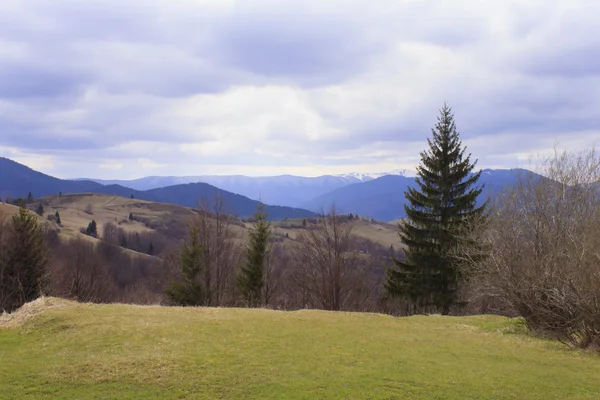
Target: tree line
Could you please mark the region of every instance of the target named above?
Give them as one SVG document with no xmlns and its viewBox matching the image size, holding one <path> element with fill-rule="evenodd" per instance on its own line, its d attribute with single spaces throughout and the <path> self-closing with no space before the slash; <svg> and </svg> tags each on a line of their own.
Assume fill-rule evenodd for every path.
<svg viewBox="0 0 600 400">
<path fill-rule="evenodd" d="M 482 199 L 483 185 L 477 185 L 481 174 L 460 140 L 451 108 L 444 104 L 417 169 L 416 186 L 406 191 L 405 218 L 399 225 L 398 252 L 357 236 L 354 231 L 358 218 L 339 214 L 333 206 L 309 223 L 304 219 L 296 237 L 278 241 L 262 204 L 252 218 L 247 238 L 242 238 L 221 200 L 210 202 L 203 200 L 176 243 L 159 231 L 147 237 L 133 237 L 113 224 L 106 224 L 100 242 L 78 239 L 65 242 L 39 224 L 24 206 L 11 221 L 0 220 L 0 306 L 9 312 L 45 292 L 86 301 L 106 302 L 111 301 L 149 302 L 187 306 L 232 306 L 386 312 L 397 315 L 494 313 L 521 317 L 531 329 L 581 347 L 600 347 L 600 259 L 597 252 L 600 244 L 600 159 L 594 151 L 575 153 L 557 152 L 542 163 L 541 175 L 525 174 L 495 199 Z M 129 255 L 124 249 L 132 249 L 147 256 Z"/>
</svg>

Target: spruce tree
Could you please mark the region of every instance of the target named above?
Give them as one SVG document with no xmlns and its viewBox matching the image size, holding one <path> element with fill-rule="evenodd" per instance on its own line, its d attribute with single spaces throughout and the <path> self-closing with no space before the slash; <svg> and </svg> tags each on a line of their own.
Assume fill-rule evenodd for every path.
<svg viewBox="0 0 600 400">
<path fill-rule="evenodd" d="M 246 263 L 241 269 L 238 278 L 238 286 L 248 307 L 256 307 L 260 306 L 262 299 L 262 293 L 265 283 L 264 279 L 265 265 L 268 260 L 270 249 L 271 224 L 267 220 L 267 212 L 265 211 L 264 204 L 260 203 L 253 217 L 254 222 L 249 234 L 249 243 L 247 247 Z"/>
<path fill-rule="evenodd" d="M 97 223 L 93 219 L 88 225 L 87 229 L 86 230 L 86 234 L 93 237 L 97 237 Z"/>
<path fill-rule="evenodd" d="M 36 213 L 41 216 L 43 216 L 44 210 L 43 204 L 40 202 L 36 210 Z"/>
<path fill-rule="evenodd" d="M 60 215 L 58 211 L 58 209 L 55 213 L 56 221 L 58 225 L 61 225 L 61 220 Z"/>
<path fill-rule="evenodd" d="M 205 250 L 200 241 L 200 231 L 198 226 L 191 226 L 187 242 L 183 244 L 180 256 L 180 269 L 182 276 L 182 282 L 172 282 L 166 292 L 172 303 L 176 305 L 187 306 L 199 306 L 205 304 L 206 296 L 206 290 L 201 280 L 202 274 L 206 268 L 205 261 Z"/>
<path fill-rule="evenodd" d="M 388 268 L 385 285 L 389 295 L 401 297 L 411 301 L 414 311 L 432 308 L 446 316 L 452 307 L 458 303 L 458 287 L 461 281 L 461 275 L 458 263 L 452 254 L 458 243 L 457 232 L 474 218 L 485 213 L 487 202 L 477 208 L 477 199 L 484 187 L 474 187 L 482 172 L 472 173 L 477 161 L 472 163 L 469 155 L 465 156 L 466 147 L 462 146 L 455 124 L 451 108 L 444 104 L 437 123 L 432 131 L 434 137 L 428 140 L 429 150 L 421 152 L 421 162 L 417 169 L 416 187 L 409 188 L 405 194 L 409 204 L 405 205 L 407 220 L 399 225 L 401 242 L 406 246 L 406 260 L 393 259 L 396 268 Z"/>
<path fill-rule="evenodd" d="M 0 254 L 1 258 L 0 267 L 0 311 L 5 310 L 9 312 L 13 311 L 25 303 L 33 300 L 43 294 L 47 281 L 48 252 L 43 229 L 37 222 L 37 218 L 26 209 L 22 207 L 17 215 L 13 216 L 6 243 L 4 254 Z"/>
</svg>

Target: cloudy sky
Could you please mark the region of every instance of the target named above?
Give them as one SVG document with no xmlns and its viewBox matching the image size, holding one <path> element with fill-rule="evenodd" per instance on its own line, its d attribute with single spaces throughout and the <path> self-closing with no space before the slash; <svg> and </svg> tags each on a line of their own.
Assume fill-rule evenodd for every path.
<svg viewBox="0 0 600 400">
<path fill-rule="evenodd" d="M 453 108 L 462 139 L 482 167 L 507 168 L 527 165 L 529 158 L 552 148 L 558 142 L 561 147 L 580 149 L 600 144 L 600 0 L 369 0 L 247 0 L 101 0 L 5 0 L 0 2 L 0 154 L 58 177 L 133 178 L 149 175 L 185 175 L 218 174 L 272 175 L 288 173 L 309 176 L 354 172 L 377 172 L 395 169 L 414 170 L 440 107 L 446 100 Z"/>
</svg>

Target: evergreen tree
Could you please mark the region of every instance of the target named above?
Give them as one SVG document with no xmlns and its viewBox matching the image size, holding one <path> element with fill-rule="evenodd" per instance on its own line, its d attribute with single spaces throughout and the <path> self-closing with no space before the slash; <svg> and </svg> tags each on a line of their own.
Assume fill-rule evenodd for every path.
<svg viewBox="0 0 600 400">
<path fill-rule="evenodd" d="M 204 254 L 205 250 L 200 241 L 200 230 L 198 226 L 191 226 L 188 239 L 183 245 L 180 255 L 180 269 L 182 276 L 182 282 L 172 282 L 170 287 L 165 291 L 173 304 L 184 306 L 197 306 L 205 304 L 206 292 L 206 288 L 202 285 L 201 277 L 206 267 L 204 261 Z"/>
<path fill-rule="evenodd" d="M 477 208 L 476 202 L 484 186 L 474 188 L 482 171 L 472 174 L 477 161 L 471 163 L 470 154 L 465 157 L 466 148 L 462 146 L 454 121 L 454 117 L 450 107 L 444 104 L 432 133 L 432 140 L 428 139 L 429 149 L 421 153 L 421 163 L 417 168 L 416 188 L 409 188 L 405 194 L 409 204 L 405 206 L 407 221 L 399 225 L 401 241 L 406 246 L 407 260 L 393 259 L 396 269 L 388 268 L 385 286 L 390 295 L 403 297 L 411 300 L 414 312 L 418 309 L 433 308 L 445 315 L 449 313 L 452 306 L 458 303 L 458 286 L 461 280 L 460 269 L 456 260 L 452 255 L 458 243 L 456 233 L 472 219 L 484 213 L 487 203 Z"/>
<path fill-rule="evenodd" d="M 27 203 L 31 203 L 35 200 L 34 199 L 32 192 L 29 192 L 27 198 Z"/>
<path fill-rule="evenodd" d="M 154 247 L 152 243 L 152 241 L 149 245 L 148 249 L 147 254 L 153 256 L 154 254 Z"/>
<path fill-rule="evenodd" d="M 33 300 L 42 295 L 47 281 L 48 252 L 43 229 L 37 222 L 37 218 L 24 208 L 20 208 L 19 213 L 13 217 L 8 236 L 5 249 L 0 256 L 0 310 L 13 311 L 25 303 Z"/>
<path fill-rule="evenodd" d="M 89 224 L 86 230 L 86 234 L 93 237 L 97 237 L 97 225 L 94 219 Z"/>
<path fill-rule="evenodd" d="M 247 247 L 246 263 L 241 269 L 238 278 L 238 286 L 246 302 L 249 307 L 256 307 L 260 306 L 262 299 L 262 293 L 265 282 L 264 279 L 265 265 L 268 259 L 270 251 L 271 224 L 267 220 L 267 213 L 265 210 L 264 204 L 260 203 L 253 218 L 254 222 L 249 234 L 249 243 Z"/>
<path fill-rule="evenodd" d="M 134 217 L 132 213 L 130 212 L 129 216 L 129 220 L 132 221 L 134 220 Z"/>
<path fill-rule="evenodd" d="M 56 221 L 58 225 L 61 225 L 61 220 L 60 215 L 58 211 L 58 209 L 55 213 Z"/>
<path fill-rule="evenodd" d="M 40 202 L 36 210 L 36 213 L 41 216 L 43 216 L 44 210 L 43 204 Z"/>
</svg>

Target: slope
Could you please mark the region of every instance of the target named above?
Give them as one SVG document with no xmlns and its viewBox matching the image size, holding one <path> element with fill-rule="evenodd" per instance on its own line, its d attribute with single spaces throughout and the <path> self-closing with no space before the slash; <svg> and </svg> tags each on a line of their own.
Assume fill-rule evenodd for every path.
<svg viewBox="0 0 600 400">
<path fill-rule="evenodd" d="M 336 399 L 340 398 L 399 399 L 599 399 L 600 360 L 597 356 L 566 350 L 557 344 L 528 336 L 517 320 L 494 316 L 453 317 L 427 316 L 396 318 L 387 315 L 306 310 L 289 312 L 255 309 L 178 308 L 174 307 L 82 304 L 53 298 L 44 298 L 28 304 L 14 315 L 0 316 L 0 392 L 3 398 L 35 399 L 42 398 L 65 399 L 126 398 L 153 399 L 176 398 L 180 399 L 249 398 L 274 399 Z"/>
</svg>

